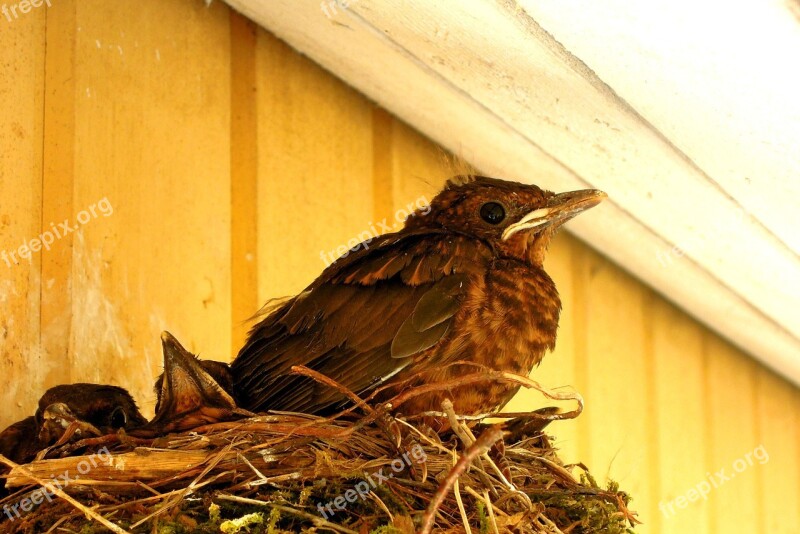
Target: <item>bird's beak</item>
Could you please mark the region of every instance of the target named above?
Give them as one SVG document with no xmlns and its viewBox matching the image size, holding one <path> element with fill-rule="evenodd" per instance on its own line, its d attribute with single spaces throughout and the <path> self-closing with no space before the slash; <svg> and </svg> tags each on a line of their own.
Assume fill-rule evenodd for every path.
<svg viewBox="0 0 800 534">
<path fill-rule="evenodd" d="M 44 443 L 50 444 L 55 443 L 59 444 L 68 441 L 74 434 L 82 438 L 93 436 L 101 436 L 105 434 L 99 430 L 89 422 L 83 421 L 74 414 L 67 404 L 61 402 L 57 402 L 46 407 L 42 414 L 42 422 L 38 438 Z"/>
<path fill-rule="evenodd" d="M 161 334 L 164 357 L 164 372 L 157 406 L 156 415 L 151 423 L 170 421 L 180 416 L 205 407 L 218 407 L 235 408 L 235 403 L 228 393 L 204 370 L 197 358 L 182 347 L 180 343 L 169 333 L 165 331 Z"/>
<path fill-rule="evenodd" d="M 515 233 L 535 228 L 539 229 L 549 226 L 562 224 L 584 211 L 595 206 L 607 197 L 607 194 L 599 190 L 590 189 L 562 193 L 551 197 L 546 206 L 530 212 L 517 222 L 507 227 L 502 234 L 502 239 L 506 240 Z"/>
</svg>

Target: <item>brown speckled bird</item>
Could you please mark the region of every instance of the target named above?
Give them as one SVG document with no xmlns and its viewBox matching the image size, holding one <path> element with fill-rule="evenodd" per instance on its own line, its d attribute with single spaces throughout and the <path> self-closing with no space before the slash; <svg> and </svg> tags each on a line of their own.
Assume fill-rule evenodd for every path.
<svg viewBox="0 0 800 534">
<path fill-rule="evenodd" d="M 462 361 L 526 376 L 554 346 L 561 305 L 556 287 L 542 265 L 550 240 L 563 223 L 607 197 L 602 191 L 586 190 L 555 194 L 539 187 L 478 176 L 453 178 L 431 203 L 430 209 L 413 213 L 400 231 L 380 236 L 332 264 L 302 293 L 272 310 L 250 333 L 248 341 L 231 365 L 238 406 L 254 411 L 275 410 L 326 413 L 343 405 L 341 393 L 304 377 L 289 374 L 292 365 L 304 365 L 335 380 L 362 396 L 384 383 L 390 386 L 378 396 L 385 401 L 405 387 L 449 381 L 477 369 L 447 364 Z M 484 413 L 505 405 L 519 387 L 495 382 L 484 386 L 469 385 L 434 392 L 410 399 L 400 410 L 405 414 L 439 411 L 444 397 L 452 398 L 458 413 Z"/>
</svg>

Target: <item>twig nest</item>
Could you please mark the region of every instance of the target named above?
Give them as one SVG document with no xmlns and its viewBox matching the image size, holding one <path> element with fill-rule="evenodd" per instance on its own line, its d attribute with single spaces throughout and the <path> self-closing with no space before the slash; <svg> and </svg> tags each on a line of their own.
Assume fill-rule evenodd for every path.
<svg viewBox="0 0 800 534">
<path fill-rule="evenodd" d="M 121 434 L 83 440 L 49 452 L 47 459 L 13 468 L 7 479 L 11 494 L 2 501 L 2 531 L 39 533 L 58 527 L 84 532 L 105 531 L 97 516 L 124 532 L 284 532 L 327 531 L 345 533 L 411 533 L 429 528 L 438 532 L 512 532 L 535 533 L 626 532 L 636 521 L 627 507 L 629 498 L 613 483 L 601 488 L 583 466 L 563 465 L 548 437 L 533 425 L 516 422 L 502 426 L 458 423 L 454 431 L 440 436 L 422 424 L 385 415 L 358 417 L 345 413 L 333 418 L 283 413 L 212 425 L 147 441 Z M 74 503 L 57 496 L 53 490 L 72 496 Z"/>
</svg>

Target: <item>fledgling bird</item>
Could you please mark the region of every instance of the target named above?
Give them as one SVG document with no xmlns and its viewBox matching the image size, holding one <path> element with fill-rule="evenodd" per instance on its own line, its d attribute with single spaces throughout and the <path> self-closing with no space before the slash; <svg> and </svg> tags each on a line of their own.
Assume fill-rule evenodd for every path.
<svg viewBox="0 0 800 534">
<path fill-rule="evenodd" d="M 38 408 L 35 414 L 11 425 L 0 433 L 0 453 L 17 463 L 31 462 L 40 451 L 57 442 L 63 437 L 73 440 L 113 433 L 122 428 L 129 430 L 144 425 L 147 421 L 140 413 L 133 398 L 125 389 L 115 386 L 81 383 L 55 386 L 46 391 L 39 401 Z M 73 432 L 71 436 L 63 436 L 70 426 Z M 0 486 L 0 494 L 4 490 Z M 5 470 L 0 466 L 0 472 Z"/>
<path fill-rule="evenodd" d="M 46 444 L 55 443 L 61 436 L 68 425 L 74 421 L 78 423 L 78 427 L 97 435 L 104 435 L 114 433 L 121 428 L 128 430 L 143 426 L 147 421 L 141 414 L 132 396 L 124 389 L 117 386 L 82 383 L 59 385 L 49 389 L 40 399 L 39 406 L 35 416 L 39 427 L 39 441 Z"/>
<path fill-rule="evenodd" d="M 301 364 L 330 377 L 362 396 L 382 385 L 389 385 L 377 398 L 388 401 L 404 387 L 444 382 L 477 370 L 450 363 L 462 361 L 527 376 L 548 350 L 554 349 L 561 305 L 555 285 L 542 266 L 551 239 L 563 223 L 607 198 L 600 190 L 584 190 L 558 194 L 529 185 L 478 176 L 451 179 L 431 203 L 430 210 L 413 212 L 400 231 L 380 236 L 330 265 L 305 291 L 274 309 L 250 331 L 248 340 L 231 365 L 237 404 L 251 411 L 278 410 L 325 413 L 343 406 L 342 394 L 308 378 L 289 374 L 292 366 Z M 469 385 L 433 392 L 410 399 L 401 409 L 404 414 L 439 411 L 444 397 L 452 399 L 459 414 L 484 413 L 501 408 L 520 387 L 494 381 L 482 386 Z"/>
<path fill-rule="evenodd" d="M 233 383 L 228 367 L 225 363 L 211 360 L 201 360 L 186 350 L 173 335 L 165 331 L 161 335 L 164 360 L 164 371 L 156 381 L 155 388 L 158 399 L 154 418 L 146 425 L 137 431 L 135 435 L 154 435 L 188 430 L 204 424 L 208 424 L 252 414 L 238 409 L 232 396 Z"/>
<path fill-rule="evenodd" d="M 49 389 L 40 398 L 36 414 L 12 425 L 0 433 L 0 452 L 18 463 L 28 461 L 40 450 L 57 442 L 71 423 L 76 423 L 79 431 L 75 438 L 86 437 L 86 433 L 101 435 L 116 432 L 119 428 L 130 429 L 144 425 L 147 421 L 140 413 L 134 400 L 125 389 L 115 386 L 86 383 L 78 383 L 56 386 Z"/>
</svg>

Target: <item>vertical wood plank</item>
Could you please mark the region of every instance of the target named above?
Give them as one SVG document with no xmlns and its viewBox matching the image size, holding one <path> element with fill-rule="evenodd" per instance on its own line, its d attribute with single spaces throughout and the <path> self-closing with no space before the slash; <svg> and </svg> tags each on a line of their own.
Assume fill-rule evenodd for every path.
<svg viewBox="0 0 800 534">
<path fill-rule="evenodd" d="M 646 481 L 649 499 L 639 513 L 648 520 L 645 532 L 651 534 L 660 534 L 664 530 L 659 516 L 660 511 L 656 504 L 657 497 L 660 493 L 663 473 L 660 468 L 660 462 L 662 454 L 662 447 L 660 439 L 662 434 L 661 421 L 663 414 L 659 411 L 657 394 L 658 388 L 658 376 L 656 371 L 654 327 L 655 321 L 653 308 L 657 303 L 658 298 L 653 291 L 643 288 L 644 319 L 643 330 L 645 346 L 642 354 L 645 374 L 644 381 L 645 396 L 641 399 L 644 409 L 645 416 L 642 420 L 645 440 L 642 445 L 646 459 L 649 477 Z"/>
<path fill-rule="evenodd" d="M 706 389 L 708 432 L 706 468 L 708 473 L 707 477 L 712 484 L 712 489 L 709 495 L 709 532 L 758 532 L 759 527 L 758 510 L 758 471 L 763 468 L 756 462 L 738 473 L 733 467 L 741 462 L 759 446 L 754 417 L 756 403 L 753 379 L 757 366 L 751 359 L 742 357 L 741 353 L 709 332 L 704 332 L 704 348 L 707 360 Z"/>
<path fill-rule="evenodd" d="M 652 404 L 648 396 L 653 394 L 647 387 L 648 355 L 645 328 L 644 289 L 620 269 L 591 251 L 580 268 L 587 277 L 580 305 L 585 307 L 586 335 L 586 363 L 585 390 L 586 410 L 583 416 L 588 426 L 590 449 L 583 459 L 589 465 L 598 481 L 611 477 L 635 497 L 631 508 L 638 511 L 641 520 L 649 523 L 652 503 L 650 481 L 658 474 L 651 472 L 649 443 L 651 418 L 648 410 Z"/>
<path fill-rule="evenodd" d="M 257 54 L 258 118 L 258 216 L 259 302 L 263 303 L 269 298 L 291 295 L 300 291 L 341 254 L 370 234 L 373 214 L 372 167 L 372 106 L 365 98 L 264 31 L 259 31 Z"/>
<path fill-rule="evenodd" d="M 0 374 L 3 378 L 3 386 L 0 392 L 0 429 L 34 412 L 38 398 L 35 385 L 43 383 L 49 367 L 41 358 L 39 337 L 40 331 L 41 261 L 47 250 L 31 251 L 29 260 L 19 256 L 19 247 L 41 234 L 43 116 L 45 40 L 45 12 L 37 11 L 12 21 L 0 17 L 0 102 L 4 103 L 0 117 Z"/>
<path fill-rule="evenodd" d="M 375 216 L 394 232 L 401 229 L 408 214 L 420 208 L 424 208 L 441 189 L 448 178 L 453 175 L 452 162 L 455 159 L 426 137 L 396 118 L 392 118 L 381 130 L 376 130 L 375 135 L 381 135 L 388 130 L 390 141 L 390 154 L 384 164 L 388 166 L 388 172 L 391 177 L 391 183 L 384 195 L 384 200 L 380 202 L 381 212 Z"/>
<path fill-rule="evenodd" d="M 659 430 L 657 434 L 658 462 L 654 467 L 659 471 L 658 484 L 654 484 L 653 495 L 655 511 L 647 523 L 658 526 L 661 532 L 704 532 L 708 521 L 708 501 L 690 491 L 706 479 L 706 427 L 709 423 L 705 418 L 705 364 L 702 339 L 703 329 L 683 313 L 660 297 L 655 297 L 652 302 L 652 312 L 655 405 L 652 415 Z"/>
<path fill-rule="evenodd" d="M 393 190 L 394 185 L 393 170 L 393 132 L 395 119 L 385 110 L 376 106 L 372 113 L 372 132 L 373 196 L 373 220 L 379 221 L 391 214 L 394 205 Z"/>
<path fill-rule="evenodd" d="M 386 215 L 391 226 L 398 230 L 402 226 L 397 210 L 403 209 L 421 199 L 431 200 L 441 189 L 448 178 L 455 174 L 451 160 L 443 149 L 396 118 L 392 121 L 392 149 L 391 170 L 393 178 L 393 188 L 392 195 L 394 212 Z"/>
<path fill-rule="evenodd" d="M 585 400 L 590 395 L 589 364 L 588 352 L 589 344 L 588 326 L 591 309 L 585 302 L 588 297 L 591 271 L 591 252 L 584 245 L 575 243 L 571 255 L 572 259 L 571 284 L 573 293 L 572 308 L 571 314 L 574 326 L 572 338 L 572 343 L 574 354 L 574 386 Z M 576 422 L 576 446 L 578 458 L 585 462 L 590 458 L 592 449 L 590 420 L 586 413 L 586 407 L 583 413 Z"/>
<path fill-rule="evenodd" d="M 257 204 L 258 162 L 256 72 L 257 25 L 231 10 L 231 178 L 231 243 L 232 325 L 233 329 L 231 354 L 235 355 L 246 339 L 248 318 L 258 309 L 258 208 Z"/>
<path fill-rule="evenodd" d="M 44 134 L 42 196 L 42 233 L 48 231 L 56 236 L 49 252 L 43 255 L 41 273 L 42 285 L 40 326 L 42 354 L 39 364 L 44 373 L 44 382 L 38 385 L 39 390 L 73 379 L 75 363 L 69 345 L 72 329 L 71 313 L 75 288 L 72 279 L 74 233 L 68 233 L 66 227 L 74 225 L 75 135 L 76 111 L 75 107 L 76 19 L 77 6 L 75 0 L 68 0 L 47 9 L 47 44 L 45 62 Z"/>
<path fill-rule="evenodd" d="M 766 369 L 760 367 L 756 372 L 756 416 L 760 445 L 766 453 L 753 468 L 760 479 L 760 501 L 761 507 L 759 511 L 761 532 L 771 534 L 787 534 L 800 532 L 800 448 L 800 390 Z"/>
<path fill-rule="evenodd" d="M 200 2 L 115 2 L 112 9 L 105 1 L 89 0 L 78 4 L 75 71 L 71 74 L 75 87 L 75 116 L 73 218 L 103 201 L 113 208 L 92 218 L 75 233 L 72 271 L 73 297 L 70 351 L 74 358 L 73 380 L 107 382 L 126 386 L 149 411 L 154 401 L 152 383 L 161 366 L 160 330 L 169 329 L 191 350 L 209 358 L 227 359 L 231 344 L 230 273 L 230 36 L 228 8 L 219 2 L 208 8 Z"/>
</svg>

